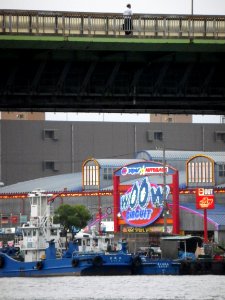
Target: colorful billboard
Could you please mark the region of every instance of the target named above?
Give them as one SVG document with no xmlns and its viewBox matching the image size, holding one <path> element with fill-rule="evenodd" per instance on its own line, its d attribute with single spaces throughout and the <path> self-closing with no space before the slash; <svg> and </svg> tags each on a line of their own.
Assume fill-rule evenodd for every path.
<svg viewBox="0 0 225 300">
<path fill-rule="evenodd" d="M 196 208 L 199 209 L 214 209 L 215 204 L 214 197 L 214 192 L 212 188 L 198 188 L 196 192 Z"/>
<path fill-rule="evenodd" d="M 170 175 L 174 174 L 174 170 L 173 169 L 168 167 L 169 166 L 163 166 L 162 164 L 154 162 L 149 163 L 149 162 L 144 163 L 142 162 L 138 163 L 125 166 L 121 168 L 114 173 L 114 175 L 121 176 L 125 176 L 129 175 L 133 176 L 137 175 L 140 176 L 144 176 L 160 174 L 166 173 L 164 174 Z"/>
<path fill-rule="evenodd" d="M 155 184 L 150 184 L 148 177 L 146 177 L 135 182 L 131 188 L 124 194 L 120 198 L 120 212 L 122 217 L 127 224 L 138 227 L 143 227 L 148 225 L 152 223 L 159 218 L 162 212 L 164 203 L 168 196 L 171 188 L 167 185 L 165 187 L 165 199 L 163 199 L 163 186 L 159 186 Z"/>
</svg>

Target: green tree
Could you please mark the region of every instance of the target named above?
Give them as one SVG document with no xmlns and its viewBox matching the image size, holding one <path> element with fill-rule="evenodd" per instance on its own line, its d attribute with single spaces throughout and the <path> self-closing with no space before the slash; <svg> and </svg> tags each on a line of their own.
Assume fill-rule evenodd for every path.
<svg viewBox="0 0 225 300">
<path fill-rule="evenodd" d="M 91 215 L 88 209 L 83 205 L 79 204 L 73 205 L 66 204 L 62 204 L 55 210 L 54 219 L 54 223 L 58 223 L 61 224 L 66 232 L 71 232 L 73 236 L 73 227 L 74 227 L 79 230 L 85 227 L 92 216 Z"/>
</svg>

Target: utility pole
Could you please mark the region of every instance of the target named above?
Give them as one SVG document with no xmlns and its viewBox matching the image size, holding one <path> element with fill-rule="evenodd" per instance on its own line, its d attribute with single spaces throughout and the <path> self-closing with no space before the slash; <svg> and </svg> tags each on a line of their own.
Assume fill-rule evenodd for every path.
<svg viewBox="0 0 225 300">
<path fill-rule="evenodd" d="M 163 141 L 163 209 L 164 225 L 164 232 L 167 233 L 167 210 L 166 193 L 166 165 L 165 148 L 165 144 Z"/>
<path fill-rule="evenodd" d="M 194 12 L 194 0 L 191 0 L 191 33 L 190 42 L 193 42 L 194 32 L 194 22 L 193 18 Z"/>
<path fill-rule="evenodd" d="M 98 207 L 99 221 L 99 226 L 98 231 L 99 229 L 99 235 L 102 235 L 102 230 L 101 229 L 102 221 L 101 223 L 102 219 L 102 214 L 101 201 L 101 197 L 98 193 Z"/>
</svg>

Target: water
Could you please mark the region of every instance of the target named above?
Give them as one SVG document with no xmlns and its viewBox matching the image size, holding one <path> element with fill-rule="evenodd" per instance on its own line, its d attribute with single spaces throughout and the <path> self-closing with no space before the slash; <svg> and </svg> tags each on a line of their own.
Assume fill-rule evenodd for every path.
<svg viewBox="0 0 225 300">
<path fill-rule="evenodd" d="M 69 277 L 39 278 L 0 278 L 0 299 L 5 300 L 63 300 L 129 300 L 133 299 L 138 300 L 195 300 L 199 299 L 204 300 L 225 300 L 225 280 L 224 276 L 207 275 L 201 276 L 161 276 L 109 276 L 105 277 L 101 276 Z"/>
</svg>

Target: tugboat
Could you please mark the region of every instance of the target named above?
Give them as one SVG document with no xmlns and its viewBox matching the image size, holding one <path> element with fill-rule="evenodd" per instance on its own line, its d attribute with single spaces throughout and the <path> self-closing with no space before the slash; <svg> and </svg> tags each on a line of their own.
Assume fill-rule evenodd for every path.
<svg viewBox="0 0 225 300">
<path fill-rule="evenodd" d="M 67 250 L 64 246 L 60 237 L 61 228 L 59 224 L 54 224 L 51 204 L 49 200 L 50 195 L 41 190 L 36 190 L 29 195 L 31 207 L 30 221 L 22 226 L 20 230 L 22 237 L 14 246 L 19 249 L 19 255 L 17 259 L 4 252 L 0 252 L 0 277 L 29 277 L 77 275 L 127 275 L 132 273 L 132 267 L 133 259 L 132 255 L 127 253 L 126 247 L 126 243 L 122 243 L 121 249 L 115 252 L 111 251 L 113 238 L 112 236 L 98 236 L 93 232 L 90 234 L 79 232 L 74 241 L 70 241 Z"/>
<path fill-rule="evenodd" d="M 225 255 L 215 255 L 209 243 L 204 245 L 202 238 L 198 236 L 177 236 L 162 237 L 160 245 L 161 252 L 160 256 L 155 254 L 151 251 L 147 251 L 146 253 L 141 253 L 133 259 L 133 263 L 135 263 L 135 267 L 133 270 L 133 274 L 140 275 L 206 275 L 210 274 L 215 275 L 225 275 Z M 221 250 L 225 251 L 225 249 L 220 246 Z"/>
</svg>

